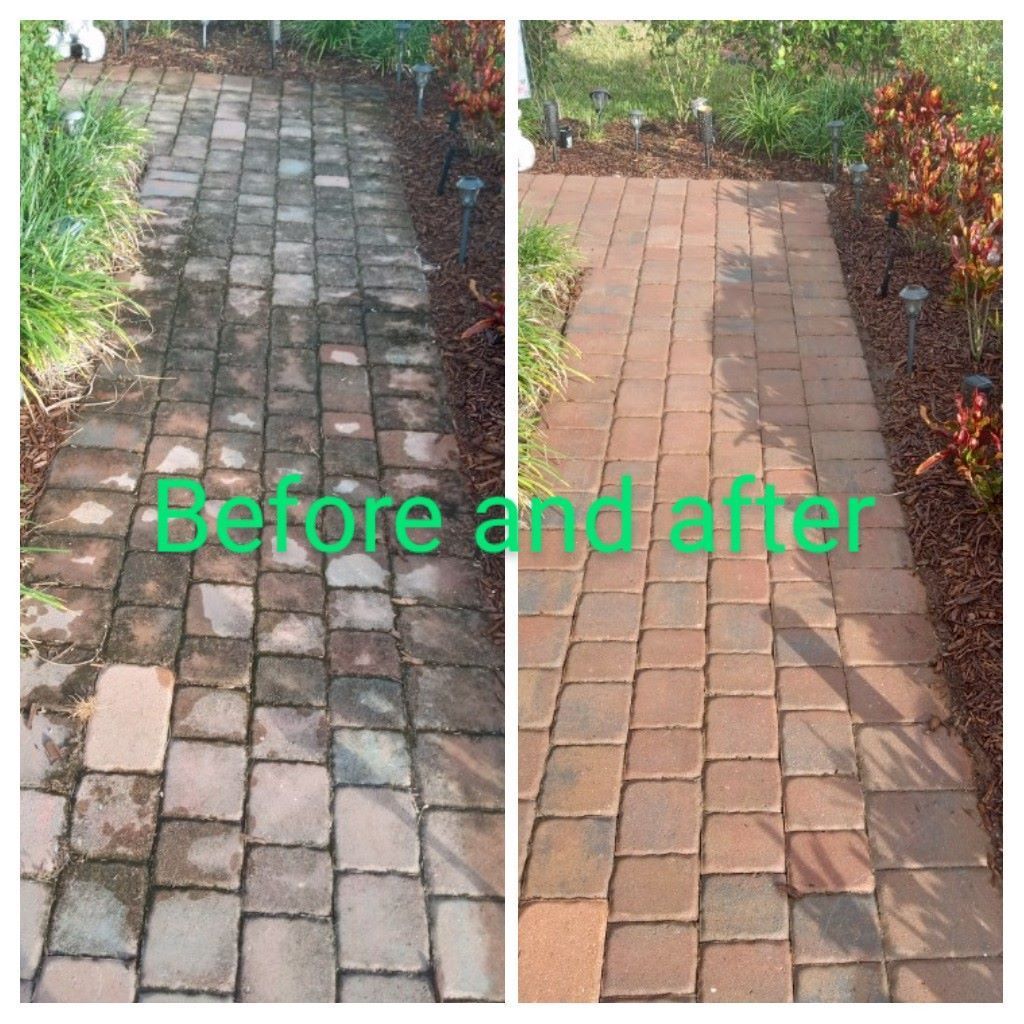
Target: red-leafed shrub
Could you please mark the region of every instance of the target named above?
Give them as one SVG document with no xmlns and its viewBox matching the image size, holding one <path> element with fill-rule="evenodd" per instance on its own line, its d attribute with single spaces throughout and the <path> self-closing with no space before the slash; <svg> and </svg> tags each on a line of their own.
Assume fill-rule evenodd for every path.
<svg viewBox="0 0 1024 1024">
<path fill-rule="evenodd" d="M 464 128 L 471 135 L 481 135 L 490 140 L 499 137 L 504 122 L 504 23 L 499 21 L 443 21 L 441 30 L 431 40 L 433 60 L 444 73 L 448 81 L 446 95 L 450 108 L 458 111 Z"/>
<path fill-rule="evenodd" d="M 899 214 L 901 222 L 914 238 L 928 237 L 950 247 L 952 258 L 952 297 L 965 305 L 971 354 L 976 360 L 982 358 L 991 306 L 1002 282 L 1002 139 L 994 134 L 971 139 L 961 127 L 960 114 L 923 72 L 911 72 L 902 67 L 894 80 L 876 91 L 874 104 L 868 107 L 875 128 L 866 137 L 867 152 L 888 179 L 887 206 Z"/>
<path fill-rule="evenodd" d="M 1002 439 L 998 416 L 988 411 L 988 402 L 983 391 L 976 391 L 968 404 L 959 392 L 955 397 L 956 415 L 954 420 L 943 423 L 935 422 L 924 405 L 919 408 L 925 424 L 948 441 L 946 445 L 923 461 L 916 469 L 915 475 L 921 475 L 942 461 L 951 460 L 957 474 L 966 481 L 975 495 L 987 505 L 992 505 L 999 499 L 1002 487 Z"/>
</svg>

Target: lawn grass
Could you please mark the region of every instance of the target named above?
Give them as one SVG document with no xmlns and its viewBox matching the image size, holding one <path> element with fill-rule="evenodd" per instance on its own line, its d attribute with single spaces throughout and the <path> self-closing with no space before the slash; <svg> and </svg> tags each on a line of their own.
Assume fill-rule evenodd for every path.
<svg viewBox="0 0 1024 1024">
<path fill-rule="evenodd" d="M 560 45 L 545 67 L 531 69 L 533 99 L 523 104 L 522 131 L 535 140 L 540 137 L 542 101 L 553 99 L 559 103 L 560 116 L 589 125 L 592 139 L 597 120 L 589 93 L 596 88 L 604 88 L 612 95 L 601 120 L 625 120 L 632 109 L 642 109 L 647 119 L 668 122 L 677 121 L 677 102 L 673 96 L 667 68 L 653 59 L 651 54 L 652 36 L 644 22 L 611 23 L 593 22 L 582 26 Z M 740 65 L 723 62 L 714 70 L 706 95 L 715 106 L 750 79 L 750 70 Z"/>
<path fill-rule="evenodd" d="M 550 396 L 562 393 L 569 374 L 568 362 L 576 352 L 561 330 L 580 269 L 580 256 L 560 229 L 534 224 L 521 226 L 519 231 L 518 380 L 519 419 L 518 424 L 519 469 L 518 494 L 520 508 L 526 507 L 532 497 L 550 495 L 556 479 L 550 467 L 550 455 L 544 443 L 541 430 L 541 409 Z"/>
</svg>

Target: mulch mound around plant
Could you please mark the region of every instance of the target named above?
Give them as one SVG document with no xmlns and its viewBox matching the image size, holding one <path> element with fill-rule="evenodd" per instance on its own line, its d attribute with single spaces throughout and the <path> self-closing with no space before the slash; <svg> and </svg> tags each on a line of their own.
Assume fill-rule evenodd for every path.
<svg viewBox="0 0 1024 1024">
<path fill-rule="evenodd" d="M 51 413 L 46 413 L 40 410 L 31 411 L 23 402 L 20 412 L 20 519 L 22 526 L 22 544 L 27 541 L 32 531 L 31 517 L 44 484 L 49 466 L 56 452 L 73 428 L 72 411 L 70 405 L 63 405 Z"/>
<path fill-rule="evenodd" d="M 440 171 L 452 136 L 441 84 L 435 79 L 427 86 L 423 121 L 415 121 L 415 91 L 407 73 L 399 85 L 392 74 L 382 76 L 357 61 L 330 55 L 318 61 L 285 43 L 278 50 L 271 69 L 266 23 L 216 22 L 210 28 L 207 50 L 201 48 L 199 23 L 181 25 L 171 37 L 130 35 L 128 56 L 122 59 L 120 37 L 109 38 L 108 63 L 159 67 L 225 74 L 347 82 L 373 82 L 385 88 L 392 116 L 390 130 L 403 173 L 407 198 L 424 263 L 436 267 L 427 274 L 432 325 L 441 346 L 456 434 L 464 469 L 476 502 L 504 492 L 504 337 L 489 331 L 465 341 L 459 336 L 486 313 L 469 290 L 471 279 L 485 296 L 504 288 L 504 151 L 472 156 L 462 151 L 454 162 L 444 195 L 436 195 Z M 485 181 L 472 221 L 469 258 L 465 267 L 457 263 L 461 212 L 454 184 L 459 176 L 475 174 Z M 504 559 L 499 556 L 481 554 L 483 589 L 492 610 L 496 641 L 503 627 Z"/>
<path fill-rule="evenodd" d="M 635 151 L 635 134 L 628 122 L 617 121 L 605 124 L 601 141 L 587 140 L 587 125 L 571 119 L 562 119 L 561 124 L 572 125 L 574 141 L 571 149 L 557 149 L 557 160 L 553 160 L 551 146 L 537 143 L 537 160 L 531 172 L 595 176 L 655 177 L 664 178 L 808 181 L 825 181 L 828 175 L 828 170 L 810 161 L 787 157 L 771 159 L 745 154 L 742 149 L 730 143 L 721 142 L 713 147 L 712 168 L 704 167 L 704 146 L 698 141 L 693 124 L 679 126 L 656 122 L 643 125 L 640 134 L 640 152 Z"/>
<path fill-rule="evenodd" d="M 972 362 L 967 341 L 964 311 L 949 301 L 949 250 L 913 248 L 904 237 L 898 243 L 888 298 L 875 297 L 883 275 L 889 238 L 882 189 L 876 182 L 865 196 L 863 216 L 855 217 L 849 185 L 836 190 L 829 199 L 830 217 L 851 303 L 860 322 L 862 338 L 899 495 L 904 506 L 918 572 L 925 585 L 941 644 L 940 665 L 950 684 L 952 715 L 947 725 L 961 734 L 974 756 L 981 812 L 994 839 L 997 872 L 1002 870 L 1002 508 L 988 514 L 948 464 L 941 464 L 919 478 L 913 474 L 918 464 L 944 442 L 924 424 L 918 409 L 924 404 L 940 422 L 953 418 L 955 395 L 965 374 L 982 372 L 994 381 L 993 407 L 1002 408 L 1002 356 L 998 340 L 993 338 L 979 366 Z M 913 376 L 907 375 L 907 325 L 898 291 L 906 284 L 924 284 L 931 293 L 920 318 Z"/>
</svg>

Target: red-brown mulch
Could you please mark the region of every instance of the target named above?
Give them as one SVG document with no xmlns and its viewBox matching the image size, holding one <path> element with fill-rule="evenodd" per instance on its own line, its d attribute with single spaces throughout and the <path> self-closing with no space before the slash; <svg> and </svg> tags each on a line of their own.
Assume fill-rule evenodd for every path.
<svg viewBox="0 0 1024 1024">
<path fill-rule="evenodd" d="M 444 157 L 453 138 L 447 127 L 448 111 L 436 87 L 432 87 L 421 124 L 413 118 L 409 85 L 397 87 L 392 79 L 388 86 L 393 114 L 392 133 L 403 172 L 408 203 L 424 261 L 438 268 L 427 275 L 432 323 L 442 348 L 455 431 L 464 467 L 476 502 L 504 493 L 504 334 L 490 331 L 462 341 L 459 335 L 488 313 L 469 291 L 473 280 L 484 297 L 504 290 L 504 153 L 501 144 L 495 152 L 474 156 L 464 151 L 455 159 L 443 197 L 436 194 Z M 454 184 L 459 175 L 476 175 L 485 182 L 473 214 L 467 265 L 457 263 L 461 212 Z M 496 640 L 503 627 L 504 561 L 501 556 L 480 553 L 484 586 L 494 617 Z"/>
<path fill-rule="evenodd" d="M 23 403 L 20 413 L 20 481 L 21 487 L 20 516 L 22 527 L 22 543 L 25 543 L 32 530 L 32 514 L 46 478 L 48 468 L 55 453 L 73 427 L 73 414 L 71 405 L 63 405 L 49 415 L 38 410 L 33 414 Z"/>
<path fill-rule="evenodd" d="M 771 159 L 746 154 L 735 144 L 720 142 L 713 149 L 713 163 L 710 169 L 704 167 L 704 147 L 698 141 L 692 124 L 679 126 L 660 122 L 645 123 L 640 132 L 640 153 L 635 152 L 635 132 L 627 122 L 617 121 L 605 125 L 602 140 L 598 142 L 587 140 L 585 124 L 563 118 L 561 123 L 571 125 L 575 136 L 572 149 L 557 149 L 557 161 L 552 160 L 551 145 L 537 144 L 537 157 L 533 172 L 597 176 L 615 176 L 708 179 L 822 181 L 827 180 L 828 170 L 810 161 L 786 157 Z"/>
<path fill-rule="evenodd" d="M 415 94 L 407 74 L 399 87 L 391 74 L 383 77 L 359 62 L 331 55 L 317 61 L 285 42 L 270 69 L 266 22 L 215 22 L 211 27 L 206 50 L 201 49 L 199 23 L 183 23 L 171 38 L 130 34 L 128 56 L 122 59 L 120 36 L 110 38 L 107 64 L 162 67 L 215 73 L 347 82 L 373 82 L 385 88 L 392 115 L 391 132 L 403 173 L 408 203 L 424 261 L 438 268 L 428 274 L 431 321 L 442 350 L 455 431 L 464 468 L 475 501 L 504 493 L 504 337 L 489 333 L 462 342 L 458 337 L 485 313 L 468 290 L 471 278 L 485 295 L 504 287 L 504 157 L 500 140 L 496 152 L 472 157 L 462 153 L 453 165 L 445 195 L 438 197 L 435 191 L 450 137 L 441 83 L 433 79 L 427 90 L 423 123 L 415 121 Z M 461 212 L 453 183 L 461 174 L 476 174 L 486 182 L 473 217 L 468 264 L 462 268 L 457 260 Z M 493 612 L 495 639 L 499 641 L 503 626 L 504 564 L 502 557 L 481 554 L 483 591 Z"/>
<path fill-rule="evenodd" d="M 857 316 L 894 473 L 904 508 L 919 574 L 926 587 L 941 646 L 940 666 L 949 681 L 952 712 L 948 725 L 961 734 L 974 755 L 981 812 L 995 842 L 995 870 L 1002 870 L 1002 513 L 987 513 L 946 463 L 917 478 L 915 467 L 943 441 L 925 426 L 918 411 L 923 403 L 939 421 L 952 418 L 954 397 L 966 373 L 983 372 L 995 382 L 994 406 L 1002 405 L 1002 358 L 1000 338 L 991 338 L 980 366 L 970 360 L 963 309 L 949 303 L 949 255 L 945 249 L 914 249 L 905 238 L 898 248 L 887 299 L 875 297 L 884 269 L 888 239 L 881 186 L 876 183 L 865 197 L 864 216 L 855 218 L 849 186 L 838 189 L 829 199 L 832 228 L 846 280 L 848 294 Z M 909 283 L 924 284 L 931 293 L 920 318 L 913 378 L 908 376 L 906 362 L 906 321 L 898 292 Z"/>
</svg>

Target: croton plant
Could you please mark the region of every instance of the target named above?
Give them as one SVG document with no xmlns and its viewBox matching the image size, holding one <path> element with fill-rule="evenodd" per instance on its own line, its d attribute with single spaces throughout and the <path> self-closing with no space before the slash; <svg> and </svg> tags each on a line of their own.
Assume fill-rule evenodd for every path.
<svg viewBox="0 0 1024 1024">
<path fill-rule="evenodd" d="M 1002 143 L 997 135 L 970 138 L 961 126 L 959 113 L 923 72 L 900 69 L 895 79 L 876 91 L 874 104 L 869 107 L 874 127 L 865 140 L 868 153 L 888 178 L 887 204 L 915 239 L 928 238 L 949 246 L 952 258 L 952 296 L 965 307 L 970 351 L 975 360 L 982 358 L 993 300 L 1002 282 Z"/>
</svg>

